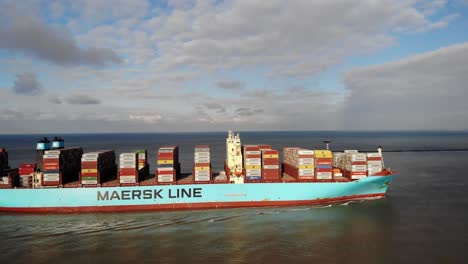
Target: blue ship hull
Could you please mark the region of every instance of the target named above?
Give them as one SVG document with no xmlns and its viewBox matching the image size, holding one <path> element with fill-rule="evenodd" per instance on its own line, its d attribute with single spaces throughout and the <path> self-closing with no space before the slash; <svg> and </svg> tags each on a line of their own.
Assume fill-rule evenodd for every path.
<svg viewBox="0 0 468 264">
<path fill-rule="evenodd" d="M 123 211 L 197 209 L 247 207 L 270 206 L 304 205 L 361 199 L 368 199 L 383 198 L 390 184 L 395 176 L 390 174 L 385 176 L 370 176 L 359 180 L 347 182 L 302 182 L 280 183 L 210 184 L 164 185 L 124 187 L 76 188 L 30 189 L 0 189 L 0 211 L 23 212 L 104 212 Z"/>
</svg>

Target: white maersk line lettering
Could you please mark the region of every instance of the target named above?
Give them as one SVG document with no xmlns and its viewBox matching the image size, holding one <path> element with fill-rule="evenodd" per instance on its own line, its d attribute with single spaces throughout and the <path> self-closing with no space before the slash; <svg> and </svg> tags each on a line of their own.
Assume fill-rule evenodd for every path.
<svg viewBox="0 0 468 264">
<path fill-rule="evenodd" d="M 156 189 L 154 190 L 133 190 L 111 191 L 113 192 L 107 191 L 102 192 L 97 190 L 97 201 L 104 200 L 142 200 L 163 199 L 165 196 L 162 189 Z M 166 197 L 170 199 L 179 198 L 202 198 L 202 188 L 178 188 L 176 189 L 168 189 Z"/>
</svg>

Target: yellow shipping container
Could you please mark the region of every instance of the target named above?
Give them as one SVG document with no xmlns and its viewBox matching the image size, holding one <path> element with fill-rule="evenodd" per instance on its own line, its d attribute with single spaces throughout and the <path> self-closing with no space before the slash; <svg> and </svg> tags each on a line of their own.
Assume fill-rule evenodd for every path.
<svg viewBox="0 0 468 264">
<path fill-rule="evenodd" d="M 264 157 L 262 158 L 278 158 L 278 154 L 266 154 L 262 156 Z"/>
<path fill-rule="evenodd" d="M 82 169 L 81 172 L 84 173 L 97 173 L 97 169 Z"/>
<path fill-rule="evenodd" d="M 173 164 L 173 160 L 158 160 L 158 164 Z"/>
<path fill-rule="evenodd" d="M 315 169 L 315 166 L 313 165 L 299 165 L 299 167 L 297 168 L 302 169 Z"/>
<path fill-rule="evenodd" d="M 246 165 L 245 168 L 246 170 L 257 169 L 261 169 L 261 165 Z"/>
<path fill-rule="evenodd" d="M 315 159 L 316 158 L 332 158 L 332 152 L 329 150 L 314 150 Z"/>
<path fill-rule="evenodd" d="M 202 166 L 204 167 L 195 167 L 193 168 L 197 171 L 209 171 L 210 169 L 210 167 Z"/>
</svg>

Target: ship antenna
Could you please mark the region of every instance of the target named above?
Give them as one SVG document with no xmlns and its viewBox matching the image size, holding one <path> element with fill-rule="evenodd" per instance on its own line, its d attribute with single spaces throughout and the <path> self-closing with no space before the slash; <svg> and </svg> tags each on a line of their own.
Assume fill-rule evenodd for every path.
<svg viewBox="0 0 468 264">
<path fill-rule="evenodd" d="M 326 150 L 330 150 L 330 145 L 332 141 L 330 140 L 325 140 L 322 142 L 326 144 Z"/>
</svg>

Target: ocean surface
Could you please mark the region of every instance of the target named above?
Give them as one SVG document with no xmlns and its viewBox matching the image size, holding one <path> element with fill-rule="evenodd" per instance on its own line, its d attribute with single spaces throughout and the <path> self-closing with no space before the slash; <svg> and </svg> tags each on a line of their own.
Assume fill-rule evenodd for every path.
<svg viewBox="0 0 468 264">
<path fill-rule="evenodd" d="M 468 132 L 242 132 L 242 144 L 270 144 L 279 151 L 285 146 L 298 146 L 315 149 L 324 148 L 323 140 L 330 138 L 332 150 L 355 149 L 374 151 L 379 145 L 383 145 L 385 165 L 399 172 L 385 199 L 316 206 L 255 208 L 192 211 L 128 213 L 56 214 L 45 215 L 0 213 L 0 263 L 72 263 L 95 262 L 119 263 L 140 262 L 163 263 L 401 263 L 468 263 Z M 197 144 L 210 144 L 212 153 L 212 162 L 215 169 L 222 169 L 225 156 L 225 133 L 166 133 L 160 134 L 63 134 L 66 146 L 81 146 L 86 151 L 113 149 L 118 153 L 141 148 L 148 148 L 151 170 L 155 168 L 155 154 L 158 147 L 169 144 L 179 144 L 182 170 L 189 171 L 192 165 L 193 147 Z M 11 166 L 35 159 L 34 146 L 39 137 L 56 135 L 0 135 L 0 145 L 8 148 Z"/>
</svg>

